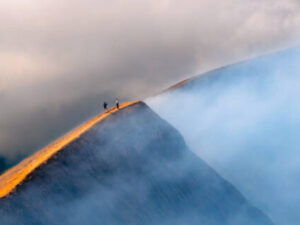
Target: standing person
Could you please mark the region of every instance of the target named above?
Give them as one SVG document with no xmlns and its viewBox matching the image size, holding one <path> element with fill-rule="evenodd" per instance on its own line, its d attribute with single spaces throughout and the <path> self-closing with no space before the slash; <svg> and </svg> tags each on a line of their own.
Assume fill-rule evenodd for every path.
<svg viewBox="0 0 300 225">
<path fill-rule="evenodd" d="M 103 105 L 104 110 L 107 111 L 107 106 L 108 106 L 107 102 L 104 102 Z"/>
<path fill-rule="evenodd" d="M 116 99 L 116 106 L 118 110 L 119 108 L 119 101 L 117 97 Z"/>
</svg>

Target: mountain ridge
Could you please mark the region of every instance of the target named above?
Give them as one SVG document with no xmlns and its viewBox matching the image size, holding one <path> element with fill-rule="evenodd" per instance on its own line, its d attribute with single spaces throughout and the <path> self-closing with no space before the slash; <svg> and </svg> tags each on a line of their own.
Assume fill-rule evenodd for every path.
<svg viewBox="0 0 300 225">
<path fill-rule="evenodd" d="M 53 142 L 29 156 L 16 165 L 6 171 L 0 175 L 0 199 L 8 195 L 33 171 L 42 164 L 47 162 L 55 153 L 73 141 L 78 138 L 86 131 L 91 128 L 96 124 L 100 122 L 110 115 L 119 110 L 115 107 L 110 109 L 83 123 L 60 137 Z M 119 111 L 131 105 L 138 103 L 140 101 L 131 101 L 133 102 L 121 103 Z"/>
<path fill-rule="evenodd" d="M 150 109 L 145 103 L 139 102 L 114 113 L 101 122 L 96 124 L 72 142 L 65 146 L 45 163 L 41 165 L 30 174 L 14 192 L 5 198 L 0 199 L 0 222 L 7 225 L 22 224 L 28 225 L 35 224 L 50 225 L 59 223 L 70 225 L 95 224 L 110 225 L 133 224 L 140 225 L 167 224 L 178 225 L 182 224 L 225 225 L 253 224 L 260 225 L 273 225 L 270 219 L 258 209 L 254 207 L 229 183 L 221 177 L 203 161 L 192 153 L 188 148 L 179 132 Z"/>
</svg>

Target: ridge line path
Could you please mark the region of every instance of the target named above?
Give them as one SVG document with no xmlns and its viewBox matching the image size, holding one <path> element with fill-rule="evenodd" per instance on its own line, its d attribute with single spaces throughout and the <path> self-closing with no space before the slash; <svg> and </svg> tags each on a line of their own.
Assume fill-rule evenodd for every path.
<svg viewBox="0 0 300 225">
<path fill-rule="evenodd" d="M 16 165 L 9 169 L 0 176 L 0 199 L 8 195 L 15 190 L 16 187 L 21 184 L 28 175 L 41 165 L 47 162 L 55 153 L 59 151 L 68 144 L 74 140 L 78 138 L 97 123 L 101 121 L 118 110 L 115 106 L 106 111 L 87 121 L 75 128 L 40 150 L 34 153 Z M 129 102 L 120 104 L 119 110 L 139 102 L 140 101 L 133 101 Z"/>
</svg>

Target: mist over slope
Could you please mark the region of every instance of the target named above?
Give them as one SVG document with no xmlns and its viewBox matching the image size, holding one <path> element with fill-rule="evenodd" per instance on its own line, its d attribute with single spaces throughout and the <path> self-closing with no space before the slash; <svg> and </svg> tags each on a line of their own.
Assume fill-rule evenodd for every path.
<svg viewBox="0 0 300 225">
<path fill-rule="evenodd" d="M 255 208 L 230 184 L 222 178 L 211 168 L 189 150 L 180 134 L 171 126 L 157 115 L 147 106 L 143 103 L 139 102 L 118 111 L 107 117 L 61 149 L 46 162 L 36 169 L 21 183 L 17 186 L 16 190 L 0 200 L 0 224 L 10 225 L 21 224 L 27 225 L 36 224 L 50 225 L 55 224 L 75 225 L 90 224 L 116 225 L 127 224 L 161 224 L 174 225 L 185 224 L 218 225 L 239 225 L 243 224 L 268 225 L 272 224 L 268 218 L 262 212 Z"/>
<path fill-rule="evenodd" d="M 300 218 L 299 210 L 300 206 L 300 182 L 299 178 L 300 168 L 300 154 L 299 150 L 300 142 L 300 48 L 298 47 L 215 70 L 187 81 L 178 87 L 146 101 L 161 117 L 165 119 L 181 132 L 191 150 L 211 165 L 217 172 L 234 185 L 251 201 L 269 215 L 275 224 L 294 225 L 299 224 Z"/>
</svg>

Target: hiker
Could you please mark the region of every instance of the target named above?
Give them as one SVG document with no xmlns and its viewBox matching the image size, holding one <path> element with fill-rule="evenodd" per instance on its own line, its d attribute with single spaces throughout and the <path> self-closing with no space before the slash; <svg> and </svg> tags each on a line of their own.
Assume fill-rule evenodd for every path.
<svg viewBox="0 0 300 225">
<path fill-rule="evenodd" d="M 107 102 L 104 102 L 103 105 L 104 110 L 107 111 L 107 106 L 108 106 Z"/>
<path fill-rule="evenodd" d="M 116 99 L 116 106 L 118 110 L 119 108 L 119 101 L 117 97 Z"/>
</svg>

